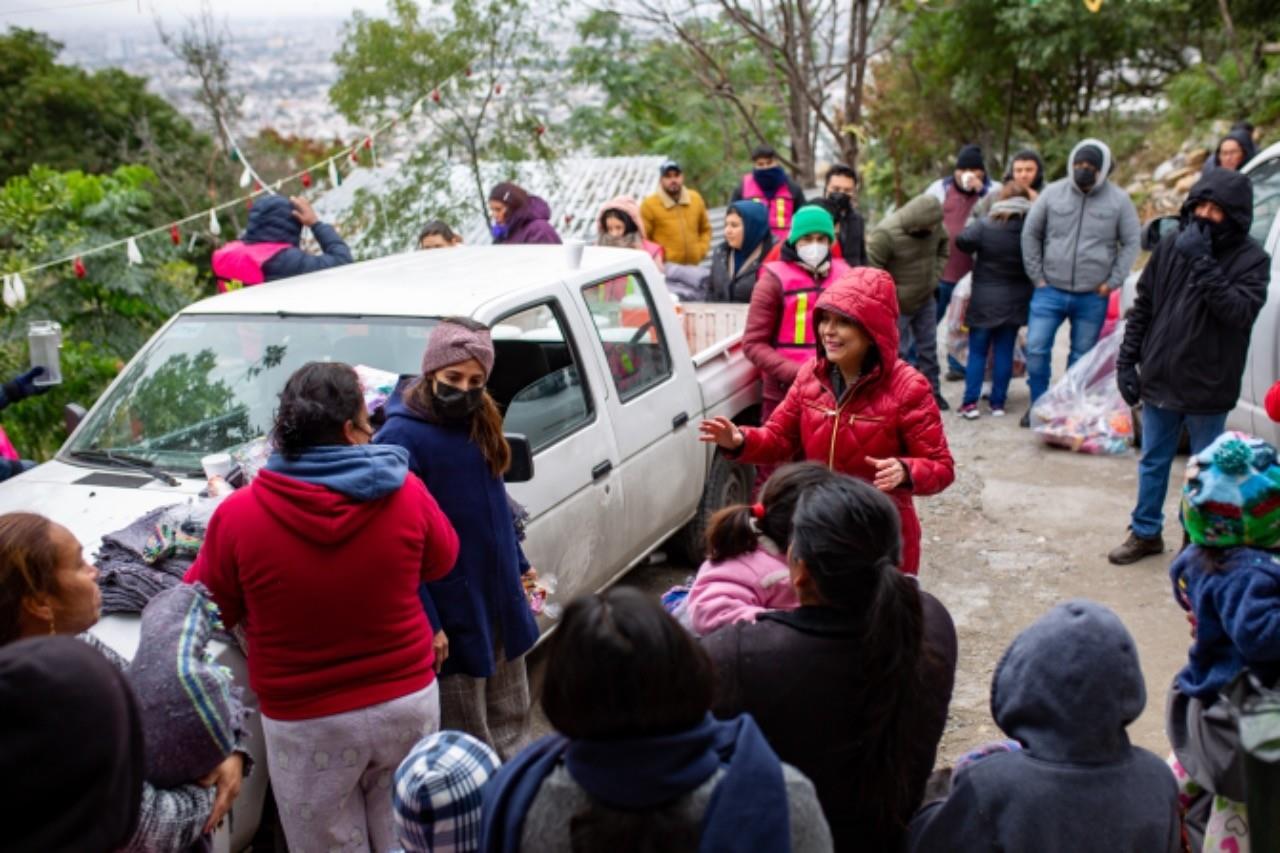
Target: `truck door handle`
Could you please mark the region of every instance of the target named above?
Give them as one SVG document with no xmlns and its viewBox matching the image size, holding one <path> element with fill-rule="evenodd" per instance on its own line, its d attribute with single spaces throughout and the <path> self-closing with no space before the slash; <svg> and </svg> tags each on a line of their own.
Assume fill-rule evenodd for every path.
<svg viewBox="0 0 1280 853">
<path fill-rule="evenodd" d="M 599 463 L 592 468 L 592 477 L 593 481 L 597 481 L 607 475 L 613 469 L 613 463 L 608 460 Z"/>
<path fill-rule="evenodd" d="M 673 431 L 682 428 L 689 422 L 690 418 L 687 412 L 681 412 L 673 417 L 672 422 Z"/>
</svg>

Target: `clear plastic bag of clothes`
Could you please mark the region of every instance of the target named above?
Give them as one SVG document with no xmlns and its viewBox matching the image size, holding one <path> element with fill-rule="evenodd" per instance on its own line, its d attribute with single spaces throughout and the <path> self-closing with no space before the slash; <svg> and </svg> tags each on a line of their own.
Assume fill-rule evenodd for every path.
<svg viewBox="0 0 1280 853">
<path fill-rule="evenodd" d="M 1093 349 L 1080 358 L 1036 403 L 1031 412 L 1032 427 L 1045 443 L 1084 453 L 1117 455 L 1129 452 L 1133 435 L 1132 412 L 1120 395 L 1116 381 L 1116 361 L 1124 333 L 1124 323 L 1120 322 L 1112 333 L 1100 339 Z"/>
<path fill-rule="evenodd" d="M 967 310 L 971 295 L 972 273 L 965 275 L 956 285 L 944 316 L 945 344 L 947 354 L 963 367 L 967 365 L 969 346 L 969 329 L 965 322 Z M 1014 350 L 1013 377 L 1020 377 L 1026 375 L 1026 354 L 1027 330 L 1024 326 L 1019 331 Z M 994 364 L 994 360 L 989 352 L 984 380 L 991 380 Z"/>
</svg>

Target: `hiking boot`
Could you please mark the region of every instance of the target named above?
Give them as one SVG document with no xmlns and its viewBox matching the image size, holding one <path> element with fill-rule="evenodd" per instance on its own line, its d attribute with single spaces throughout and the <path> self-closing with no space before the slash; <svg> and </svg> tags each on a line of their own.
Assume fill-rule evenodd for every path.
<svg viewBox="0 0 1280 853">
<path fill-rule="evenodd" d="M 944 397 L 939 393 L 935 393 L 934 396 L 935 401 L 940 411 L 949 411 L 950 407 Z"/>
<path fill-rule="evenodd" d="M 1115 565 L 1128 565 L 1136 562 L 1146 557 L 1163 553 L 1164 545 L 1162 537 L 1158 535 L 1151 537 L 1140 537 L 1131 530 L 1125 542 L 1108 554 L 1108 561 Z"/>
<path fill-rule="evenodd" d="M 952 368 L 946 372 L 944 377 L 945 381 L 954 382 L 962 381 L 966 378 L 965 374 Z"/>
<path fill-rule="evenodd" d="M 977 404 L 973 403 L 969 403 L 961 406 L 958 411 L 959 415 L 968 420 L 975 420 L 980 417 L 980 413 Z"/>
<path fill-rule="evenodd" d="M 1031 425 L 1030 420 L 1031 414 L 1029 409 L 1027 410 L 1019 421 L 1019 426 L 1022 428 L 1030 428 Z"/>
</svg>

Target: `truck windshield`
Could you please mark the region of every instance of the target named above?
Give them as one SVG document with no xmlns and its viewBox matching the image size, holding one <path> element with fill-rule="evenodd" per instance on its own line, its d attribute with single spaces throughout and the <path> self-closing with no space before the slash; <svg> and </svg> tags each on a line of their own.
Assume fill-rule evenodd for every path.
<svg viewBox="0 0 1280 853">
<path fill-rule="evenodd" d="M 118 456 L 181 474 L 198 475 L 202 456 L 228 450 L 269 433 L 282 387 L 293 372 L 308 361 L 339 361 L 402 374 L 416 374 L 435 320 L 428 318 L 296 317 L 190 315 L 178 318 L 137 356 L 119 382 L 106 395 L 65 452 L 84 459 Z"/>
</svg>

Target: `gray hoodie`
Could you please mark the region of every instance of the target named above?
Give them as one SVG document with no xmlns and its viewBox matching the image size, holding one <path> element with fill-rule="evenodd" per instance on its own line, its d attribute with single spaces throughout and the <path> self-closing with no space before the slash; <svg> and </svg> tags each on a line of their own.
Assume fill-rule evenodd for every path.
<svg viewBox="0 0 1280 853">
<path fill-rule="evenodd" d="M 1105 283 L 1113 290 L 1119 289 L 1130 271 L 1140 249 L 1140 223 L 1132 202 L 1124 191 L 1108 180 L 1113 166 L 1109 148 L 1100 140 L 1089 138 L 1081 141 L 1072 149 L 1067 176 L 1048 185 L 1033 205 L 1022 232 L 1023 261 L 1028 277 L 1038 285 L 1043 282 L 1064 291 L 1080 293 L 1094 291 Z M 1085 145 L 1094 145 L 1103 153 L 1103 165 L 1095 185 L 1088 194 L 1081 191 L 1069 173 L 1078 152 Z"/>
<path fill-rule="evenodd" d="M 949 797 L 926 804 L 911 822 L 909 850 L 936 853 L 1001 850 L 1046 853 L 1105 850 L 1115 853 L 1171 853 L 1182 850 L 1176 784 L 1167 764 L 1152 753 L 1131 745 L 1125 729 L 1146 706 L 1145 687 L 1134 641 L 1117 616 L 1104 606 L 1085 600 L 1071 600 L 1052 609 L 1015 639 L 998 665 L 993 680 L 991 706 L 996 724 L 1024 747 L 1021 751 L 993 753 L 967 766 L 954 776 Z"/>
</svg>

